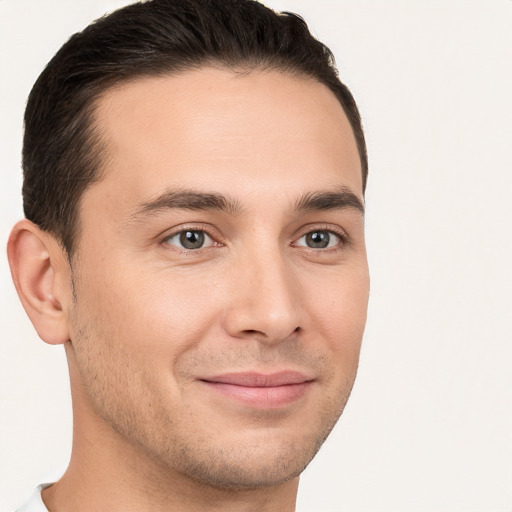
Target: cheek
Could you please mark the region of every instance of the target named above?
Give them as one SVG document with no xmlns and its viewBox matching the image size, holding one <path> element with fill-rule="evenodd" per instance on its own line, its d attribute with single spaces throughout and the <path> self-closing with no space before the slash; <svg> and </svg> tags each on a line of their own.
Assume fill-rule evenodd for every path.
<svg viewBox="0 0 512 512">
<path fill-rule="evenodd" d="M 117 264 L 104 265 L 101 269 L 97 265 L 94 272 L 89 272 L 87 276 L 80 276 L 77 288 L 82 322 L 88 322 L 90 332 L 101 341 L 102 337 L 110 345 L 118 345 L 118 350 L 139 360 L 151 358 L 155 371 L 159 366 L 168 369 L 170 364 L 184 352 L 195 346 L 214 326 L 214 320 L 218 317 L 219 291 L 214 287 L 208 287 L 204 279 L 196 279 L 168 271 L 144 272 L 144 266 L 130 268 L 128 261 Z"/>
<path fill-rule="evenodd" d="M 369 279 L 366 267 L 353 269 L 353 272 L 332 276 L 324 282 L 324 286 L 308 286 L 308 308 L 310 312 L 314 330 L 319 331 L 329 348 L 339 359 L 345 367 L 357 365 L 360 347 L 366 321 L 369 289 Z"/>
</svg>

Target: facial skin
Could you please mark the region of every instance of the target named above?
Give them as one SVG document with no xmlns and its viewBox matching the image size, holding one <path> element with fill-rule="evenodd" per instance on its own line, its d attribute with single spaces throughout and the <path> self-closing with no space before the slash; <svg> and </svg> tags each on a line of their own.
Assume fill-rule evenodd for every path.
<svg viewBox="0 0 512 512">
<path fill-rule="evenodd" d="M 343 410 L 355 378 L 366 313 L 369 283 L 363 227 L 361 167 L 354 137 L 340 104 L 326 87 L 310 80 L 267 71 L 245 73 L 209 68 L 173 76 L 140 79 L 111 90 L 100 100 L 95 119 L 108 148 L 102 179 L 85 190 L 80 209 L 80 233 L 65 290 L 59 301 L 70 341 L 66 345 L 71 377 L 75 422 L 74 445 L 70 468 L 63 480 L 47 490 L 46 502 L 57 503 L 60 484 L 62 503 L 71 499 L 70 485 L 81 473 L 83 482 L 103 474 L 101 488 L 84 492 L 84 498 L 103 492 L 102 504 L 119 489 L 131 496 L 132 507 L 123 510 L 147 510 L 135 500 L 145 495 L 148 510 L 164 510 L 160 504 L 181 494 L 182 503 L 221 492 L 231 495 L 281 489 L 288 509 L 292 510 L 299 475 L 318 450 Z"/>
</svg>

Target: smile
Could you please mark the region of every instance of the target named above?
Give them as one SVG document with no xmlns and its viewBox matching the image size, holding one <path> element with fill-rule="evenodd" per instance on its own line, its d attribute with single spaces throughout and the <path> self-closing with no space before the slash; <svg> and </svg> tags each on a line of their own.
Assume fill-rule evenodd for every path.
<svg viewBox="0 0 512 512">
<path fill-rule="evenodd" d="M 213 391 L 251 407 L 266 409 L 277 409 L 291 404 L 303 396 L 315 380 L 299 372 L 287 371 L 271 374 L 264 374 L 251 372 L 247 373 L 231 373 L 200 379 L 203 384 Z"/>
</svg>

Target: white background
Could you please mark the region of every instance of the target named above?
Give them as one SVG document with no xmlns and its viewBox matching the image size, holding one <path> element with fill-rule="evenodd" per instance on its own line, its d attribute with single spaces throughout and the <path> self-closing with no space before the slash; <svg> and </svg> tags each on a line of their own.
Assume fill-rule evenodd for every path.
<svg viewBox="0 0 512 512">
<path fill-rule="evenodd" d="M 370 156 L 367 227 L 372 286 L 369 319 L 358 379 L 349 405 L 336 430 L 302 478 L 297 511 L 376 512 L 512 512 L 512 270 L 512 0 L 371 0 L 268 0 L 270 6 L 303 14 L 314 32 L 335 51 L 342 79 L 348 83 L 359 102 L 365 124 Z M 11 510 L 29 495 L 34 485 L 64 468 L 70 451 L 71 418 L 66 366 L 62 348 L 47 346 L 37 338 L 15 296 L 3 248 L 0 256 L 0 511 Z M 31 86 L 46 62 L 69 35 L 106 11 L 127 2 L 110 0 L 49 1 L 0 0 L 0 242 L 4 247 L 11 225 L 22 216 L 20 154 L 24 102 Z"/>
</svg>

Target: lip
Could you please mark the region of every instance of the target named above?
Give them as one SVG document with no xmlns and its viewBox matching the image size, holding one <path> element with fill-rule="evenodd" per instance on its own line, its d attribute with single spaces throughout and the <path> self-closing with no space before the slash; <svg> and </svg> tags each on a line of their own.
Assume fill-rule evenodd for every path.
<svg viewBox="0 0 512 512">
<path fill-rule="evenodd" d="M 225 397 L 255 408 L 266 409 L 276 409 L 290 405 L 300 399 L 307 391 L 314 382 L 313 378 L 303 373 L 295 371 L 283 371 L 270 374 L 255 372 L 245 372 L 227 373 L 199 379 L 199 381 L 209 389 Z"/>
</svg>

